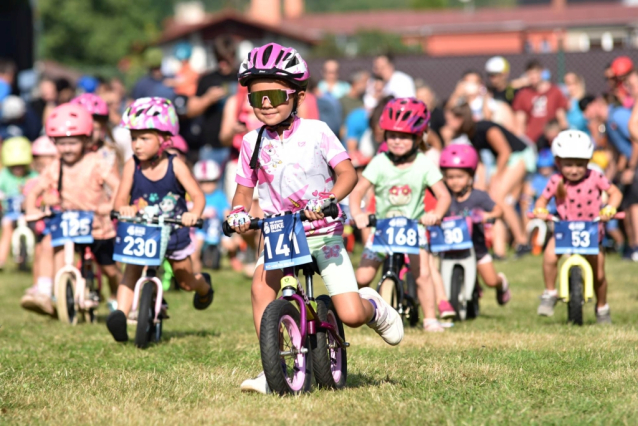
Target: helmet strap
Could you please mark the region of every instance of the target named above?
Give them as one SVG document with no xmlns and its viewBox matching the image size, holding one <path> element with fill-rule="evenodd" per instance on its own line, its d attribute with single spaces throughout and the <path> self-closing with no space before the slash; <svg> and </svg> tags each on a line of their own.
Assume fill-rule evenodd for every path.
<svg viewBox="0 0 638 426">
<path fill-rule="evenodd" d="M 419 147 L 416 141 L 416 135 L 413 135 L 413 145 L 411 149 L 406 153 L 404 155 L 398 156 L 392 153 L 389 149 L 385 153 L 387 157 L 391 160 L 393 164 L 397 165 L 405 163 L 409 161 L 417 152 Z"/>
</svg>

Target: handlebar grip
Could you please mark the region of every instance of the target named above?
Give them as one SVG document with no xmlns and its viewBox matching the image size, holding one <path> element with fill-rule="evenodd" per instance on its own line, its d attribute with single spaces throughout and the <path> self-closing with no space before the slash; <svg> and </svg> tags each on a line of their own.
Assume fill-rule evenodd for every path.
<svg viewBox="0 0 638 426">
<path fill-rule="evenodd" d="M 377 223 L 377 220 L 376 215 L 372 214 L 371 213 L 368 217 L 369 223 L 368 222 L 368 227 L 376 227 Z"/>
<path fill-rule="evenodd" d="M 225 236 L 230 237 L 236 231 L 228 224 L 227 220 L 222 223 L 222 230 Z M 253 218 L 250 223 L 249 229 L 254 230 L 256 230 L 260 228 L 260 223 L 261 219 L 257 218 Z"/>
<path fill-rule="evenodd" d="M 490 218 L 489 220 L 488 218 L 485 222 L 485 223 L 494 224 L 496 222 L 496 218 Z"/>
<path fill-rule="evenodd" d="M 114 210 L 111 210 L 110 214 L 110 218 L 113 219 L 119 219 L 120 215 L 118 211 Z"/>
<path fill-rule="evenodd" d="M 339 215 L 339 207 L 336 203 L 332 203 L 326 207 L 323 211 L 324 215 L 331 218 L 336 219 Z"/>
</svg>

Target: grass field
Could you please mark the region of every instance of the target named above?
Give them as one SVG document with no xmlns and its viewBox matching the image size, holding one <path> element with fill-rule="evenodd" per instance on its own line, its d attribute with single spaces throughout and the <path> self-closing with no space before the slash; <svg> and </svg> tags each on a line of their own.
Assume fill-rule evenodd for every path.
<svg viewBox="0 0 638 426">
<path fill-rule="evenodd" d="M 638 278 L 638 266 L 612 258 L 607 265 L 610 282 L 610 302 L 614 326 L 596 327 L 592 304 L 586 305 L 586 326 L 572 327 L 566 325 L 566 306 L 558 305 L 554 318 L 538 318 L 535 313 L 542 286 L 539 257 L 497 265 L 511 278 L 514 299 L 505 308 L 496 305 L 493 292 L 486 290 L 482 302 L 482 316 L 475 321 L 459 324 L 442 334 L 427 334 L 418 330 L 408 330 L 400 347 L 389 347 L 368 328 L 346 331 L 350 346 L 348 387 L 341 392 L 315 391 L 307 395 L 286 398 L 240 393 L 239 383 L 261 371 L 258 347 L 252 324 L 248 280 L 226 271 L 213 275 L 217 298 L 209 311 L 199 312 L 192 309 L 192 295 L 181 292 L 168 293 L 171 319 L 165 322 L 164 341 L 143 351 L 130 344 L 115 344 L 105 328 L 103 315 L 100 324 L 72 327 L 20 310 L 19 298 L 30 281 L 28 276 L 6 271 L 0 275 L 0 424 L 288 424 L 304 422 L 323 424 L 471 424 L 638 424 Z"/>
</svg>

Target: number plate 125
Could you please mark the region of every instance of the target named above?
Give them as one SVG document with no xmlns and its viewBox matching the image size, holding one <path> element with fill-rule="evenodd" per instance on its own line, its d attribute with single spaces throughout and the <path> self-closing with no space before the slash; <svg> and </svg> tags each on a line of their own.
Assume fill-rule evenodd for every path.
<svg viewBox="0 0 638 426">
<path fill-rule="evenodd" d="M 141 224 L 118 222 L 113 259 L 119 262 L 130 264 L 146 266 L 158 266 L 163 262 L 163 257 L 160 252 L 162 233 L 162 228 L 157 226 L 149 226 Z"/>
<path fill-rule="evenodd" d="M 595 222 L 567 221 L 555 222 L 555 254 L 575 254 L 594 255 L 599 253 L 599 223 Z"/>
<path fill-rule="evenodd" d="M 92 234 L 92 225 L 94 213 L 89 211 L 66 211 L 61 213 L 57 213 L 52 216 L 49 222 L 49 228 L 52 238 L 51 246 L 56 247 L 64 245 L 67 241 L 71 241 L 76 244 L 91 244 L 94 240 Z"/>
<path fill-rule="evenodd" d="M 264 219 L 263 224 L 264 250 L 264 266 L 265 270 L 271 270 L 311 263 L 312 259 L 301 220 L 293 215 L 285 215 Z"/>
</svg>

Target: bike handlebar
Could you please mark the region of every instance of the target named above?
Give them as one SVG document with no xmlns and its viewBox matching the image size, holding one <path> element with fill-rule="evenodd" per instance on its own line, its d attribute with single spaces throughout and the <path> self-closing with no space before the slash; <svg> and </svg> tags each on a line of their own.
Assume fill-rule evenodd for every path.
<svg viewBox="0 0 638 426">
<path fill-rule="evenodd" d="M 546 221 L 560 222 L 562 220 L 561 219 L 554 215 L 550 214 L 548 214 Z M 617 219 L 621 220 L 625 218 L 625 212 L 617 212 L 613 217 L 613 219 Z M 535 219 L 536 217 L 533 212 L 528 212 L 526 216 L 530 219 Z M 599 216 L 595 218 L 592 221 L 596 222 L 600 220 Z"/>
<path fill-rule="evenodd" d="M 159 217 L 155 216 L 149 221 L 141 216 L 131 217 L 127 217 L 121 216 L 119 212 L 115 211 L 111 211 L 110 214 L 111 219 L 115 219 L 124 221 L 128 222 L 158 224 L 159 222 Z M 177 216 L 176 218 L 164 218 L 163 222 L 167 224 L 173 224 L 182 226 L 187 227 L 181 223 L 181 216 Z M 203 226 L 204 220 L 200 218 L 197 220 L 196 224 L 190 227 L 202 228 Z"/>
<path fill-rule="evenodd" d="M 376 227 L 377 223 L 377 219 L 378 220 L 375 214 L 370 214 L 368 217 L 369 222 L 368 223 L 368 227 Z M 485 222 L 488 223 L 494 223 L 495 221 L 494 217 L 489 219 Z M 476 222 L 472 221 L 475 223 L 478 223 Z"/>
<path fill-rule="evenodd" d="M 330 217 L 336 219 L 339 215 L 339 208 L 337 204 L 331 204 L 322 210 L 325 217 Z M 224 235 L 229 236 L 236 232 L 228 223 L 227 221 L 223 221 L 222 228 Z M 261 226 L 262 218 L 252 218 L 250 224 L 249 229 L 254 230 L 258 230 Z M 306 216 L 304 210 L 298 212 L 300 220 L 304 221 L 308 220 Z M 293 214 L 290 212 L 286 212 L 283 214 Z"/>
</svg>

